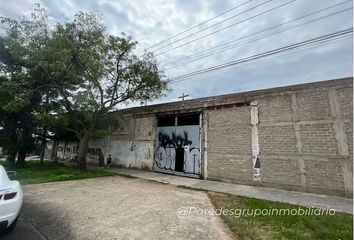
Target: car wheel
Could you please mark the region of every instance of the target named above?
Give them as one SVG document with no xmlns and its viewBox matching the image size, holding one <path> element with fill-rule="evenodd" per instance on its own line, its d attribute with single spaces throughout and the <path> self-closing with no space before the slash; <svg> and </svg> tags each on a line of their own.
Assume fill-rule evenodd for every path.
<svg viewBox="0 0 354 240">
<path fill-rule="evenodd" d="M 5 229 L 4 230 L 2 233 L 5 234 L 10 233 L 16 226 L 18 219 L 18 217 L 17 217 L 10 226 L 9 226 Z"/>
</svg>

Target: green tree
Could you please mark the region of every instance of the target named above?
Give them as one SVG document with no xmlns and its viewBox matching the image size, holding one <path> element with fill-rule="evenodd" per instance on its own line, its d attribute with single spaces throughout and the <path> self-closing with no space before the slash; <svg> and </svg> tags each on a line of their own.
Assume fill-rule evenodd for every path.
<svg viewBox="0 0 354 240">
<path fill-rule="evenodd" d="M 6 155 L 9 162 L 13 164 L 15 163 L 15 159 L 17 152 L 18 148 L 17 143 L 17 137 L 18 113 L 9 111 L 2 107 L 0 109 L 0 146 L 2 149 L 2 153 Z M 4 89 L 0 87 L 0 106 L 4 106 L 12 100 L 12 96 L 10 92 L 4 91 Z M 7 78 L 3 77 L 0 77 L 0 85 L 7 81 Z"/>
<path fill-rule="evenodd" d="M 51 36 L 51 28 L 46 10 L 37 4 L 29 19 L 24 17 L 18 21 L 10 18 L 0 17 L 1 23 L 8 28 L 6 34 L 0 37 L 0 75 L 1 79 L 0 84 L 0 130 L 2 133 L 0 144 L 7 154 L 10 160 L 14 162 L 14 155 L 18 154 L 16 165 L 20 167 L 24 166 L 26 154 L 34 149 L 34 137 L 39 126 L 36 121 L 36 117 L 40 112 L 40 107 L 43 103 L 44 99 L 51 94 L 54 89 L 48 85 L 48 73 L 41 67 L 45 62 L 46 57 L 43 50 Z M 47 138 L 42 138 L 43 142 Z"/>
<path fill-rule="evenodd" d="M 95 135 L 100 130 L 100 126 L 109 124 L 110 112 L 116 109 L 123 104 L 135 101 L 146 101 L 160 97 L 167 88 L 167 82 L 151 52 L 139 57 L 133 53 L 137 43 L 129 36 L 122 33 L 119 37 L 107 34 L 101 17 L 95 14 L 81 12 L 75 15 L 73 22 L 62 25 L 58 25 L 48 46 L 48 50 L 53 53 L 53 60 L 51 73 L 59 79 L 53 81 L 60 94 L 58 105 L 62 106 L 58 111 L 58 116 L 65 117 L 67 121 L 60 121 L 66 124 L 67 130 L 74 132 L 79 140 L 78 165 L 81 170 L 86 169 L 86 155 L 89 139 Z"/>
<path fill-rule="evenodd" d="M 75 15 L 72 22 L 54 25 L 49 23 L 47 11 L 38 4 L 29 19 L 24 18 L 19 21 L 7 18 L 1 18 L 1 22 L 9 27 L 5 36 L 0 37 L 0 71 L 1 83 L 0 99 L 3 103 L 0 112 L 0 131 L 6 132 L 6 139 L 0 140 L 0 144 L 7 139 L 11 139 L 16 143 L 14 148 L 9 148 L 9 152 L 18 152 L 17 164 L 23 167 L 26 154 L 33 146 L 33 135 L 42 141 L 43 150 L 50 131 L 54 132 L 65 130 L 74 133 L 79 142 L 78 166 L 82 169 L 86 169 L 86 154 L 90 137 L 105 134 L 108 125 L 115 125 L 115 121 L 110 113 L 124 104 L 135 101 L 147 101 L 160 97 L 167 88 L 167 83 L 154 57 L 150 52 L 138 57 L 133 53 L 138 43 L 129 36 L 122 34 L 117 37 L 107 33 L 101 17 L 97 14 L 80 12 Z"/>
</svg>

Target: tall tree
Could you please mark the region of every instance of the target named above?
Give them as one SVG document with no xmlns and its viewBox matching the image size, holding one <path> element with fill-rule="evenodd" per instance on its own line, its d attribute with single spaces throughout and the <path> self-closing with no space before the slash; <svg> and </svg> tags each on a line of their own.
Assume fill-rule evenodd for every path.
<svg viewBox="0 0 354 240">
<path fill-rule="evenodd" d="M 53 81 L 60 94 L 58 105 L 63 106 L 57 112 L 61 116 L 65 115 L 68 123 L 65 127 L 70 131 L 74 132 L 79 140 L 78 159 L 78 165 L 81 170 L 86 169 L 86 155 L 89 139 L 95 134 L 102 123 L 110 118 L 110 112 L 116 109 L 123 104 L 134 101 L 146 101 L 160 97 L 167 88 L 167 83 L 152 53 L 147 53 L 140 57 L 132 53 L 138 43 L 128 36 L 122 33 L 119 37 L 107 34 L 101 17 L 95 14 L 81 12 L 75 15 L 73 22 L 62 25 L 58 25 L 48 45 L 48 49 L 52 54 L 51 72 L 57 79 Z"/>
<path fill-rule="evenodd" d="M 86 169 L 86 154 L 90 137 L 102 132 L 101 126 L 107 126 L 107 121 L 112 121 L 110 112 L 117 109 L 123 104 L 135 101 L 146 101 L 160 97 L 167 88 L 167 82 L 151 52 L 138 57 L 133 53 L 137 43 L 129 36 L 122 34 L 117 37 L 107 33 L 101 17 L 97 14 L 80 12 L 74 16 L 73 22 L 58 24 L 52 27 L 48 20 L 47 12 L 38 5 L 30 18 L 19 21 L 1 17 L 1 21 L 9 27 L 6 36 L 0 38 L 0 61 L 1 91 L 11 93 L 9 102 L 5 106 L 1 106 L 3 112 L 12 113 L 7 115 L 13 120 L 4 125 L 15 134 L 18 145 L 18 165 L 22 166 L 27 152 L 35 134 L 41 139 L 43 149 L 47 136 L 48 129 L 57 129 L 59 125 L 63 129 L 74 133 L 79 141 L 78 166 L 82 169 Z"/>
<path fill-rule="evenodd" d="M 8 95 L 7 101 L 2 104 L 0 112 L 2 115 L 2 126 L 1 130 L 4 134 L 3 139 L 11 139 L 10 143 L 16 142 L 16 144 L 2 144 L 2 147 L 9 150 L 8 154 L 12 160 L 14 155 L 18 155 L 16 165 L 20 167 L 24 166 L 26 154 L 34 149 L 34 140 L 33 136 L 36 125 L 35 113 L 43 100 L 43 95 L 48 95 L 48 91 L 46 74 L 40 66 L 45 60 L 42 50 L 50 36 L 50 26 L 46 10 L 39 5 L 37 5 L 29 18 L 24 18 L 17 20 L 4 17 L 0 17 L 1 23 L 8 28 L 5 35 L 0 37 L 0 65 L 1 89 L 0 94 L 3 98 Z"/>
<path fill-rule="evenodd" d="M 17 141 L 17 131 L 18 119 L 19 117 L 17 113 L 18 110 L 9 111 L 8 109 L 4 108 L 8 103 L 8 102 L 12 101 L 13 95 L 8 91 L 4 91 L 4 89 L 0 87 L 0 142 L 0 146 L 2 149 L 2 153 L 4 153 L 7 158 L 7 161 L 13 164 L 15 163 L 15 158 L 18 150 Z M 3 77 L 0 77 L 0 85 L 7 81 L 7 78 Z"/>
</svg>

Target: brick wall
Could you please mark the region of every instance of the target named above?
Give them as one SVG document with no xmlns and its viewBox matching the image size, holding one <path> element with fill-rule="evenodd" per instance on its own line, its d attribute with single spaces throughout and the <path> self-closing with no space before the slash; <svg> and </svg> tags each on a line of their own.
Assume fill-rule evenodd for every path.
<svg viewBox="0 0 354 240">
<path fill-rule="evenodd" d="M 252 153 L 251 152 L 251 137 L 250 114 L 250 106 L 246 107 L 239 107 L 224 109 L 208 111 L 208 158 L 207 169 L 208 179 L 221 180 L 221 181 L 241 183 L 252 183 L 252 162 L 250 161 Z"/>
<path fill-rule="evenodd" d="M 261 94 L 252 98 L 258 102 L 259 119 L 258 132 L 261 168 L 261 183 L 252 182 L 251 128 L 249 107 L 239 107 L 215 110 L 209 111 L 208 142 L 208 179 L 247 184 L 259 184 L 264 186 L 281 188 L 285 189 L 348 196 L 352 196 L 352 177 L 353 153 L 352 146 L 353 102 L 352 83 L 344 83 L 339 81 L 337 85 L 328 86 L 319 84 L 314 87 L 293 90 L 289 88 L 285 91 L 279 91 L 275 93 Z"/>
</svg>

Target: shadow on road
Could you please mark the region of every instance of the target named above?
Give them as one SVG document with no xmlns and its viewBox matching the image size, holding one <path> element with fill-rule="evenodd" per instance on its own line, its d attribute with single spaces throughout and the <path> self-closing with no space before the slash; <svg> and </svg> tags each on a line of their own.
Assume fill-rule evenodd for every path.
<svg viewBox="0 0 354 240">
<path fill-rule="evenodd" d="M 6 235 L 0 235 L 0 238 L 3 240 L 29 240 L 46 240 L 46 238 L 39 232 L 29 223 L 20 218 L 15 229 L 10 233 Z"/>
<path fill-rule="evenodd" d="M 17 225 L 15 229 L 11 233 L 1 237 L 1 239 L 6 240 L 43 240 L 70 239 L 74 239 L 70 226 L 70 222 L 65 215 L 59 213 L 58 208 L 61 206 L 56 206 L 53 204 L 38 204 L 31 202 L 25 200 L 22 207 L 20 217 Z"/>
</svg>

